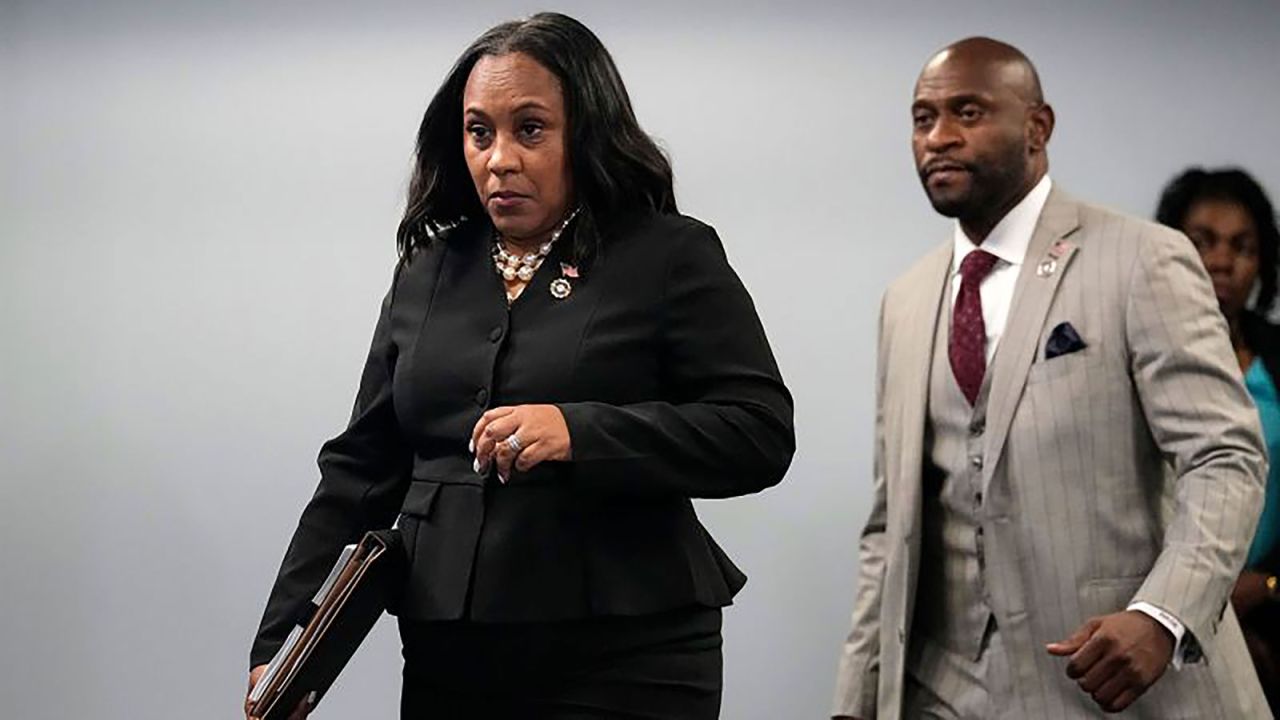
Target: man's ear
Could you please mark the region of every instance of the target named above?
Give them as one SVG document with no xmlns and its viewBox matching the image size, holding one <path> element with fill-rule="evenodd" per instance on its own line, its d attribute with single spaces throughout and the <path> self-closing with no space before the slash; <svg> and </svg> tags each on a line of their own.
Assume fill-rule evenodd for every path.
<svg viewBox="0 0 1280 720">
<path fill-rule="evenodd" d="M 1035 152 L 1043 152 L 1051 138 L 1055 125 L 1055 115 L 1051 106 L 1045 102 L 1029 109 L 1027 121 L 1028 144 L 1030 149 Z"/>
</svg>

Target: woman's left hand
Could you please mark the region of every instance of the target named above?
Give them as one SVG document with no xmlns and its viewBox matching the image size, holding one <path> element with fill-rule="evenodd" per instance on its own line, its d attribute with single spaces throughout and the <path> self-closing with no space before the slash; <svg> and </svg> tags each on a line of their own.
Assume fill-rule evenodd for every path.
<svg viewBox="0 0 1280 720">
<path fill-rule="evenodd" d="M 475 455 L 477 472 L 484 473 L 494 464 L 501 482 L 506 483 L 513 469 L 524 472 L 545 461 L 568 461 L 571 457 L 571 442 L 567 425 L 561 410 L 553 405 L 522 405 L 510 407 L 498 407 L 484 413 L 473 430 L 470 446 Z"/>
</svg>

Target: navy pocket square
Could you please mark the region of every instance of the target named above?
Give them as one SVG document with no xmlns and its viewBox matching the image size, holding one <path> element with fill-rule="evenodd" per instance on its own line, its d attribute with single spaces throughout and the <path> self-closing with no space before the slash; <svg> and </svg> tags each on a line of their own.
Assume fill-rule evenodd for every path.
<svg viewBox="0 0 1280 720">
<path fill-rule="evenodd" d="M 1085 349 L 1087 345 L 1069 322 L 1063 322 L 1056 326 L 1051 333 L 1045 347 L 1045 361 Z"/>
</svg>

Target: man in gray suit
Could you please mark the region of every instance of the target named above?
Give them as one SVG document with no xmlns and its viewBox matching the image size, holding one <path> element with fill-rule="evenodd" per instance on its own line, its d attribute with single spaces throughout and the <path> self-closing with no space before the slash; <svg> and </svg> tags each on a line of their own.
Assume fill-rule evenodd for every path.
<svg viewBox="0 0 1280 720">
<path fill-rule="evenodd" d="M 881 307 L 873 510 L 860 542 L 860 571 L 852 627 L 840 664 L 835 713 L 840 718 L 1088 718 L 1110 711 L 1145 719 L 1270 717 L 1228 599 L 1258 519 L 1266 461 L 1257 415 L 1244 389 L 1214 294 L 1192 244 L 1172 230 L 1073 200 L 1049 180 L 1046 148 L 1055 124 L 1033 65 L 1019 50 L 994 40 L 973 37 L 946 48 L 929 61 L 918 80 L 912 109 L 914 153 L 922 181 L 935 211 L 957 220 L 954 236 L 889 286 Z"/>
</svg>

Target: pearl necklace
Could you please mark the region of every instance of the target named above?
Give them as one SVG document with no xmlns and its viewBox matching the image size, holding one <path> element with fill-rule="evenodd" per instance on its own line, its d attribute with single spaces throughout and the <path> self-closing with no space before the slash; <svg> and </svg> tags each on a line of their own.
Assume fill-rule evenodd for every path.
<svg viewBox="0 0 1280 720">
<path fill-rule="evenodd" d="M 554 244 L 577 214 L 579 208 L 575 208 L 560 224 L 555 230 L 548 241 L 540 245 L 536 251 L 523 254 L 509 252 L 505 248 L 496 229 L 494 236 L 494 248 L 492 256 L 496 271 L 508 282 L 518 281 L 528 283 L 547 257 Z"/>
</svg>

